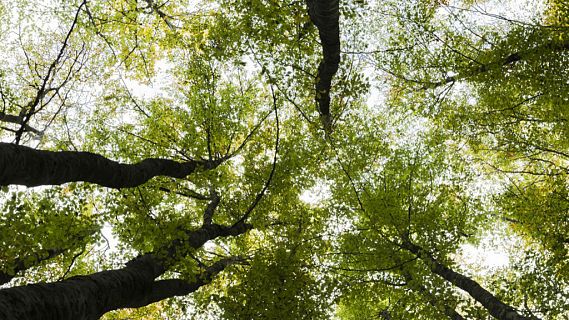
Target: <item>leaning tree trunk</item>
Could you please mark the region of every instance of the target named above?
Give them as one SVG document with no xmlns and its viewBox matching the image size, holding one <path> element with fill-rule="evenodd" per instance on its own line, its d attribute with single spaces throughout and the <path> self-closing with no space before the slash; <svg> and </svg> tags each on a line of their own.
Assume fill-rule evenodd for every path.
<svg viewBox="0 0 569 320">
<path fill-rule="evenodd" d="M 317 78 L 315 86 L 316 92 L 316 99 L 320 115 L 325 128 L 329 129 L 331 125 L 330 99 L 331 82 L 339 67 L 340 57 L 339 0 L 307 0 L 310 18 L 318 30 L 322 48 L 323 58 L 319 65 Z"/>
<path fill-rule="evenodd" d="M 481 286 L 475 281 L 445 266 L 424 249 L 406 240 L 400 247 L 410 251 L 418 257 L 429 267 L 431 271 L 440 276 L 454 285 L 469 293 L 475 300 L 482 304 L 493 317 L 502 320 L 536 320 L 536 317 L 527 317 L 519 314 L 513 307 L 506 304 L 501 301 L 495 296 Z"/>
<path fill-rule="evenodd" d="M 207 241 L 226 236 L 236 236 L 249 230 L 252 226 L 242 222 L 230 227 L 213 224 L 207 224 L 194 231 L 188 231 L 185 238 L 174 242 L 162 250 L 154 254 L 145 254 L 128 262 L 124 268 L 96 273 L 86 276 L 79 276 L 55 283 L 36 284 L 0 290 L 0 319 L 17 319 L 90 320 L 97 319 L 107 312 L 123 308 L 136 308 L 171 297 L 191 293 L 210 281 L 213 276 L 235 261 L 231 259 L 224 259 L 207 268 L 193 283 L 177 279 L 155 281 L 157 277 L 163 274 L 173 264 L 177 257 L 185 255 L 189 250 L 201 247 Z"/>
<path fill-rule="evenodd" d="M 149 255 L 129 262 L 126 267 L 117 270 L 105 271 L 86 276 L 74 277 L 64 281 L 44 284 L 37 284 L 0 290 L 0 319 L 55 319 L 68 320 L 82 319 L 87 320 L 98 319 L 105 313 L 115 309 L 127 307 L 146 300 L 152 293 L 152 288 L 155 278 L 164 272 L 163 267 Z"/>
<path fill-rule="evenodd" d="M 135 164 L 124 164 L 106 158 L 100 155 L 87 152 L 59 151 L 60 152 L 39 150 L 23 146 L 5 143 L 0 143 L 0 185 L 24 185 L 29 187 L 44 185 L 57 185 L 69 182 L 81 181 L 94 183 L 105 187 L 118 188 L 134 187 L 142 184 L 156 176 L 167 176 L 177 178 L 184 178 L 200 167 L 207 169 L 213 168 L 220 164 L 221 160 L 215 161 L 196 161 L 178 162 L 166 159 L 149 158 Z"/>
</svg>

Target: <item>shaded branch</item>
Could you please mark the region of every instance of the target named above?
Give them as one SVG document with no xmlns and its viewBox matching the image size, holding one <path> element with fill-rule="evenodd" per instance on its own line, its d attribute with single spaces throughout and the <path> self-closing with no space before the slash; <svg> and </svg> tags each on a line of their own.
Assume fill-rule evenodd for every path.
<svg viewBox="0 0 569 320">
<path fill-rule="evenodd" d="M 214 190 L 212 190 L 210 198 L 211 198 L 211 202 L 208 205 L 204 212 L 203 217 L 203 223 L 204 225 L 208 225 L 212 224 L 212 221 L 213 215 L 220 202 L 220 197 L 218 193 Z"/>
<path fill-rule="evenodd" d="M 86 0 L 83 0 L 77 9 L 72 23 L 65 37 L 62 45 L 55 60 L 50 65 L 42 80 L 42 83 L 33 100 L 28 105 L 29 109 L 22 118 L 21 127 L 16 133 L 15 143 L 19 144 L 22 135 L 25 129 L 25 127 L 33 115 L 37 112 L 36 108 L 40 103 L 49 91 L 56 91 L 60 88 L 49 88 L 49 82 L 51 82 L 56 72 L 56 67 L 60 62 L 68 46 L 71 35 L 76 27 L 81 10 L 86 4 Z M 68 81 L 65 79 L 64 83 Z"/>
<path fill-rule="evenodd" d="M 44 255 L 36 254 L 32 257 L 17 258 L 12 262 L 14 266 L 12 272 L 0 271 L 0 285 L 6 284 L 12 280 L 18 273 L 23 271 L 38 263 L 49 260 L 67 251 L 67 249 L 59 248 L 55 249 L 50 249 L 46 250 Z"/>
<path fill-rule="evenodd" d="M 162 191 L 170 193 L 174 193 L 181 196 L 193 199 L 200 200 L 208 200 L 211 198 L 209 197 L 201 194 L 193 190 L 185 188 L 184 189 L 183 191 L 177 190 L 173 190 L 166 187 L 161 186 L 157 188 L 161 191 Z"/>
<path fill-rule="evenodd" d="M 177 162 L 169 159 L 147 158 L 136 164 L 125 164 L 114 161 L 97 154 L 87 152 L 65 151 L 52 151 L 38 150 L 23 146 L 6 143 L 0 143 L 0 185 L 24 185 L 29 187 L 44 185 L 57 185 L 69 182 L 81 181 L 94 183 L 105 187 L 118 188 L 134 187 L 142 184 L 156 176 L 167 176 L 175 178 L 183 178 L 198 170 L 210 170 L 220 165 L 223 159 L 217 159 L 212 161 L 206 160 L 192 160 L 184 162 Z"/>
<path fill-rule="evenodd" d="M 465 320 L 465 318 L 460 314 L 452 307 L 445 303 L 440 303 L 438 298 L 428 290 L 423 284 L 418 284 L 414 286 L 427 300 L 429 304 L 433 307 L 442 311 L 449 319 L 454 320 Z M 402 269 L 401 272 L 407 283 L 413 283 L 413 277 L 409 271 Z"/>
<path fill-rule="evenodd" d="M 210 282 L 213 277 L 228 265 L 237 262 L 238 258 L 231 258 L 219 261 L 206 269 L 195 281 L 186 283 L 176 280 L 166 280 L 154 281 L 176 263 L 175 256 L 201 247 L 208 241 L 221 237 L 236 236 L 244 233 L 253 227 L 243 222 L 230 227 L 214 224 L 205 225 L 195 231 L 187 231 L 186 238 L 173 241 L 169 246 L 158 251 L 139 256 L 129 261 L 123 268 L 95 273 L 87 276 L 76 276 L 63 281 L 47 284 L 43 283 L 5 289 L 0 291 L 0 319 L 26 319 L 37 318 L 38 314 L 47 319 L 97 319 L 107 312 L 117 309 L 142 306 L 165 298 L 189 293 Z"/>
<path fill-rule="evenodd" d="M 245 222 L 251 213 L 262 199 L 269 187 L 273 177 L 276 171 L 276 165 L 278 157 L 279 150 L 280 132 L 280 123 L 278 113 L 277 103 L 277 99 L 276 95 L 272 86 L 271 85 L 271 89 L 273 101 L 273 107 L 275 112 L 276 126 L 276 132 L 275 147 L 272 165 L 270 173 L 262 189 L 256 196 L 252 203 L 247 209 L 243 216 L 233 225 L 237 225 Z"/>
<path fill-rule="evenodd" d="M 187 281 L 179 279 L 172 279 L 156 281 L 153 284 L 150 293 L 145 298 L 138 301 L 134 301 L 128 308 L 136 308 L 145 306 L 152 303 L 176 296 L 184 296 L 196 291 L 201 287 L 211 282 L 216 275 L 222 271 L 228 266 L 240 262 L 240 258 L 232 257 L 220 260 L 208 267 L 201 273 L 196 276 L 196 280 L 192 281 Z"/>
<path fill-rule="evenodd" d="M 22 117 L 20 116 L 12 115 L 1 112 L 0 113 L 0 121 L 20 125 L 23 130 L 28 132 L 32 132 L 38 135 L 42 135 L 42 132 L 36 129 L 25 123 L 24 122 Z"/>
</svg>

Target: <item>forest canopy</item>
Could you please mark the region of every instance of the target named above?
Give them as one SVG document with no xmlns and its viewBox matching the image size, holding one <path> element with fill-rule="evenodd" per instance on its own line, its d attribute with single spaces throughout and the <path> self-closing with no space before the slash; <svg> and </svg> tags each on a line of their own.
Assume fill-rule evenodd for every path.
<svg viewBox="0 0 569 320">
<path fill-rule="evenodd" d="M 540 319 L 569 319 L 569 4 L 564 0 L 382 0 L 317 0 L 295 1 L 259 0 L 0 0 L 0 319 Z"/>
</svg>

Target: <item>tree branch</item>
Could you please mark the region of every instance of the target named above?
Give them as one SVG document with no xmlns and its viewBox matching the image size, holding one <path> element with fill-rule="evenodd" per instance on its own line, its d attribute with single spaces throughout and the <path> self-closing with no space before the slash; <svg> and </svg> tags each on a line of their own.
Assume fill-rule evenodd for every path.
<svg viewBox="0 0 569 320">
<path fill-rule="evenodd" d="M 253 226 L 243 223 L 229 227 L 213 224 L 205 225 L 195 231 L 188 231 L 185 239 L 175 240 L 168 247 L 153 253 L 144 254 L 129 261 L 123 268 L 95 273 L 87 276 L 76 276 L 63 281 L 47 284 L 43 283 L 0 290 L 0 319 L 30 319 L 35 318 L 39 315 L 46 319 L 98 319 L 106 312 L 123 308 L 143 306 L 163 298 L 189 293 L 210 282 L 212 278 L 229 264 L 237 262 L 237 258 L 231 258 L 220 261 L 207 268 L 195 281 L 188 283 L 183 283 L 179 280 L 168 280 L 154 281 L 176 263 L 175 255 L 199 248 L 208 241 L 218 237 L 235 236 L 243 234 Z"/>
<path fill-rule="evenodd" d="M 21 125 L 20 126 L 25 130 L 23 131 L 32 132 L 36 134 L 41 136 L 42 132 L 24 123 L 22 117 L 20 116 L 12 115 L 1 112 L 0 113 L 0 121 Z"/>
<path fill-rule="evenodd" d="M 339 0 L 306 0 L 310 18 L 318 30 L 322 48 L 322 52 L 323 58 L 319 64 L 318 73 L 315 86 L 316 92 L 316 100 L 322 123 L 326 131 L 330 131 L 332 119 L 330 109 L 330 98 L 331 82 L 339 67 L 340 59 L 339 2 Z"/>
<path fill-rule="evenodd" d="M 48 88 L 48 83 L 52 80 L 54 75 L 57 71 L 55 69 L 61 60 L 69 43 L 70 38 L 77 24 L 80 12 L 86 4 L 86 0 L 83 0 L 77 9 L 71 26 L 65 37 L 62 45 L 55 60 L 50 65 L 44 77 L 43 77 L 41 86 L 38 90 L 36 95 L 32 101 L 28 105 L 29 109 L 22 118 L 20 129 L 16 133 L 15 143 L 19 144 L 22 135 L 25 129 L 25 127 L 33 115 L 37 112 L 36 108 L 48 92 L 54 88 Z"/>
<path fill-rule="evenodd" d="M 453 308 L 445 303 L 440 303 L 437 297 L 428 290 L 425 286 L 421 284 L 417 284 L 415 287 L 417 291 L 419 291 L 427 300 L 429 304 L 433 307 L 442 311 L 449 319 L 454 320 L 464 320 L 466 319 Z M 409 271 L 402 269 L 401 272 L 407 283 L 413 283 L 413 277 Z"/>
<path fill-rule="evenodd" d="M 167 176 L 175 178 L 183 178 L 198 170 L 209 170 L 215 168 L 221 164 L 222 160 L 194 160 L 183 162 L 177 162 L 169 159 L 147 158 L 136 164 L 125 164 L 114 161 L 97 154 L 87 152 L 65 151 L 53 151 L 37 150 L 23 146 L 5 143 L 0 143 L 0 185 L 24 185 L 29 187 L 44 185 L 58 185 L 63 183 L 80 181 L 94 183 L 105 187 L 118 188 L 123 188 L 139 186 L 155 176 Z"/>
<path fill-rule="evenodd" d="M 521 315 L 511 306 L 504 303 L 491 293 L 482 287 L 475 281 L 445 266 L 424 249 L 412 243 L 407 236 L 406 236 L 400 248 L 406 249 L 421 259 L 429 268 L 433 273 L 437 274 L 454 285 L 469 293 L 471 297 L 483 305 L 490 314 L 494 317 L 501 320 L 535 320 L 538 318 L 532 317 L 528 317 Z"/>
<path fill-rule="evenodd" d="M 545 51 L 565 51 L 569 50 L 569 41 L 554 42 L 552 41 L 528 50 L 516 52 L 509 55 L 486 64 L 473 65 L 469 70 L 454 76 L 450 76 L 440 81 L 427 83 L 422 89 L 433 89 L 443 85 L 470 78 L 486 72 L 514 64 L 524 59 L 533 54 Z"/>
<path fill-rule="evenodd" d="M 49 249 L 45 251 L 45 256 L 40 256 L 40 254 L 36 254 L 32 257 L 17 258 L 12 262 L 14 266 L 12 272 L 6 272 L 0 271 L 0 285 L 6 284 L 12 280 L 18 273 L 23 271 L 36 264 L 43 261 L 49 260 L 63 253 L 69 249 L 58 248 L 56 249 Z"/>
</svg>

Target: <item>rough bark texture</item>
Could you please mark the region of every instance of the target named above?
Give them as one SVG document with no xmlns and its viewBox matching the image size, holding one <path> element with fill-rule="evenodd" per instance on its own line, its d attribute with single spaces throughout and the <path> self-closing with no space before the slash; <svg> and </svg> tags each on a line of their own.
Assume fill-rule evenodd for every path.
<svg viewBox="0 0 569 320">
<path fill-rule="evenodd" d="M 0 185 L 24 185 L 29 187 L 44 185 L 57 185 L 69 182 L 81 181 L 95 183 L 102 186 L 114 188 L 134 187 L 142 184 L 156 176 L 167 176 L 177 178 L 183 178 L 194 172 L 201 165 L 207 169 L 217 166 L 219 162 L 198 161 L 178 162 L 166 159 L 149 158 L 135 164 L 124 164 L 111 160 L 99 155 L 87 152 L 59 151 L 60 152 L 37 150 L 23 146 L 5 143 L 0 143 Z"/>
<path fill-rule="evenodd" d="M 190 293 L 209 282 L 214 275 L 222 270 L 231 260 L 222 260 L 206 269 L 204 273 L 193 282 L 189 283 L 181 280 L 154 280 L 161 275 L 176 261 L 170 254 L 183 252 L 183 248 L 199 248 L 206 242 L 222 236 L 234 236 L 244 233 L 252 227 L 248 224 L 242 223 L 229 227 L 213 224 L 205 225 L 196 231 L 188 232 L 186 239 L 177 241 L 167 248 L 154 254 L 143 255 L 128 262 L 124 268 L 96 273 L 91 275 L 74 277 L 60 282 L 44 284 L 37 284 L 0 290 L 0 319 L 29 319 L 86 320 L 97 319 L 107 312 L 115 309 L 140 307 L 166 298 Z"/>
<path fill-rule="evenodd" d="M 130 305 L 134 301 L 143 300 L 150 294 L 154 278 L 161 274 L 163 270 L 155 259 L 148 255 L 132 261 L 124 268 L 116 270 L 99 272 L 88 276 L 74 277 L 64 281 L 45 284 L 37 284 L 0 290 L 0 319 L 97 319 L 105 313 L 111 310 Z"/>
<path fill-rule="evenodd" d="M 465 318 L 461 315 L 454 309 L 447 305 L 445 305 L 441 308 L 443 308 L 443 312 L 452 320 L 465 320 Z M 432 298 L 429 303 L 430 303 L 435 307 L 437 306 L 435 297 Z"/>
<path fill-rule="evenodd" d="M 316 99 L 320 115 L 325 128 L 329 128 L 331 124 L 330 99 L 331 82 L 339 67 L 340 57 L 340 43 L 339 20 L 339 0 L 307 0 L 310 18 L 318 30 L 322 48 L 323 58 L 319 65 L 317 78 L 315 87 L 316 91 Z"/>
<path fill-rule="evenodd" d="M 537 318 L 522 316 L 512 307 L 502 302 L 496 297 L 488 291 L 482 287 L 475 281 L 463 275 L 452 270 L 441 263 L 425 250 L 409 241 L 405 241 L 402 245 L 402 248 L 406 249 L 419 257 L 432 271 L 451 283 L 456 286 L 469 293 L 473 298 L 484 306 L 493 317 L 502 320 L 534 320 Z"/>
<path fill-rule="evenodd" d="M 187 238 L 174 241 L 169 247 L 165 248 L 164 252 L 159 253 L 160 255 L 164 255 L 171 258 L 175 258 L 177 256 L 185 256 L 190 248 L 194 249 L 199 248 L 208 241 L 220 237 L 237 236 L 244 233 L 252 228 L 252 225 L 242 222 L 240 222 L 230 227 L 217 224 L 205 224 L 199 229 L 187 233 Z M 167 269 L 169 266 L 167 260 L 165 263 Z"/>
</svg>

